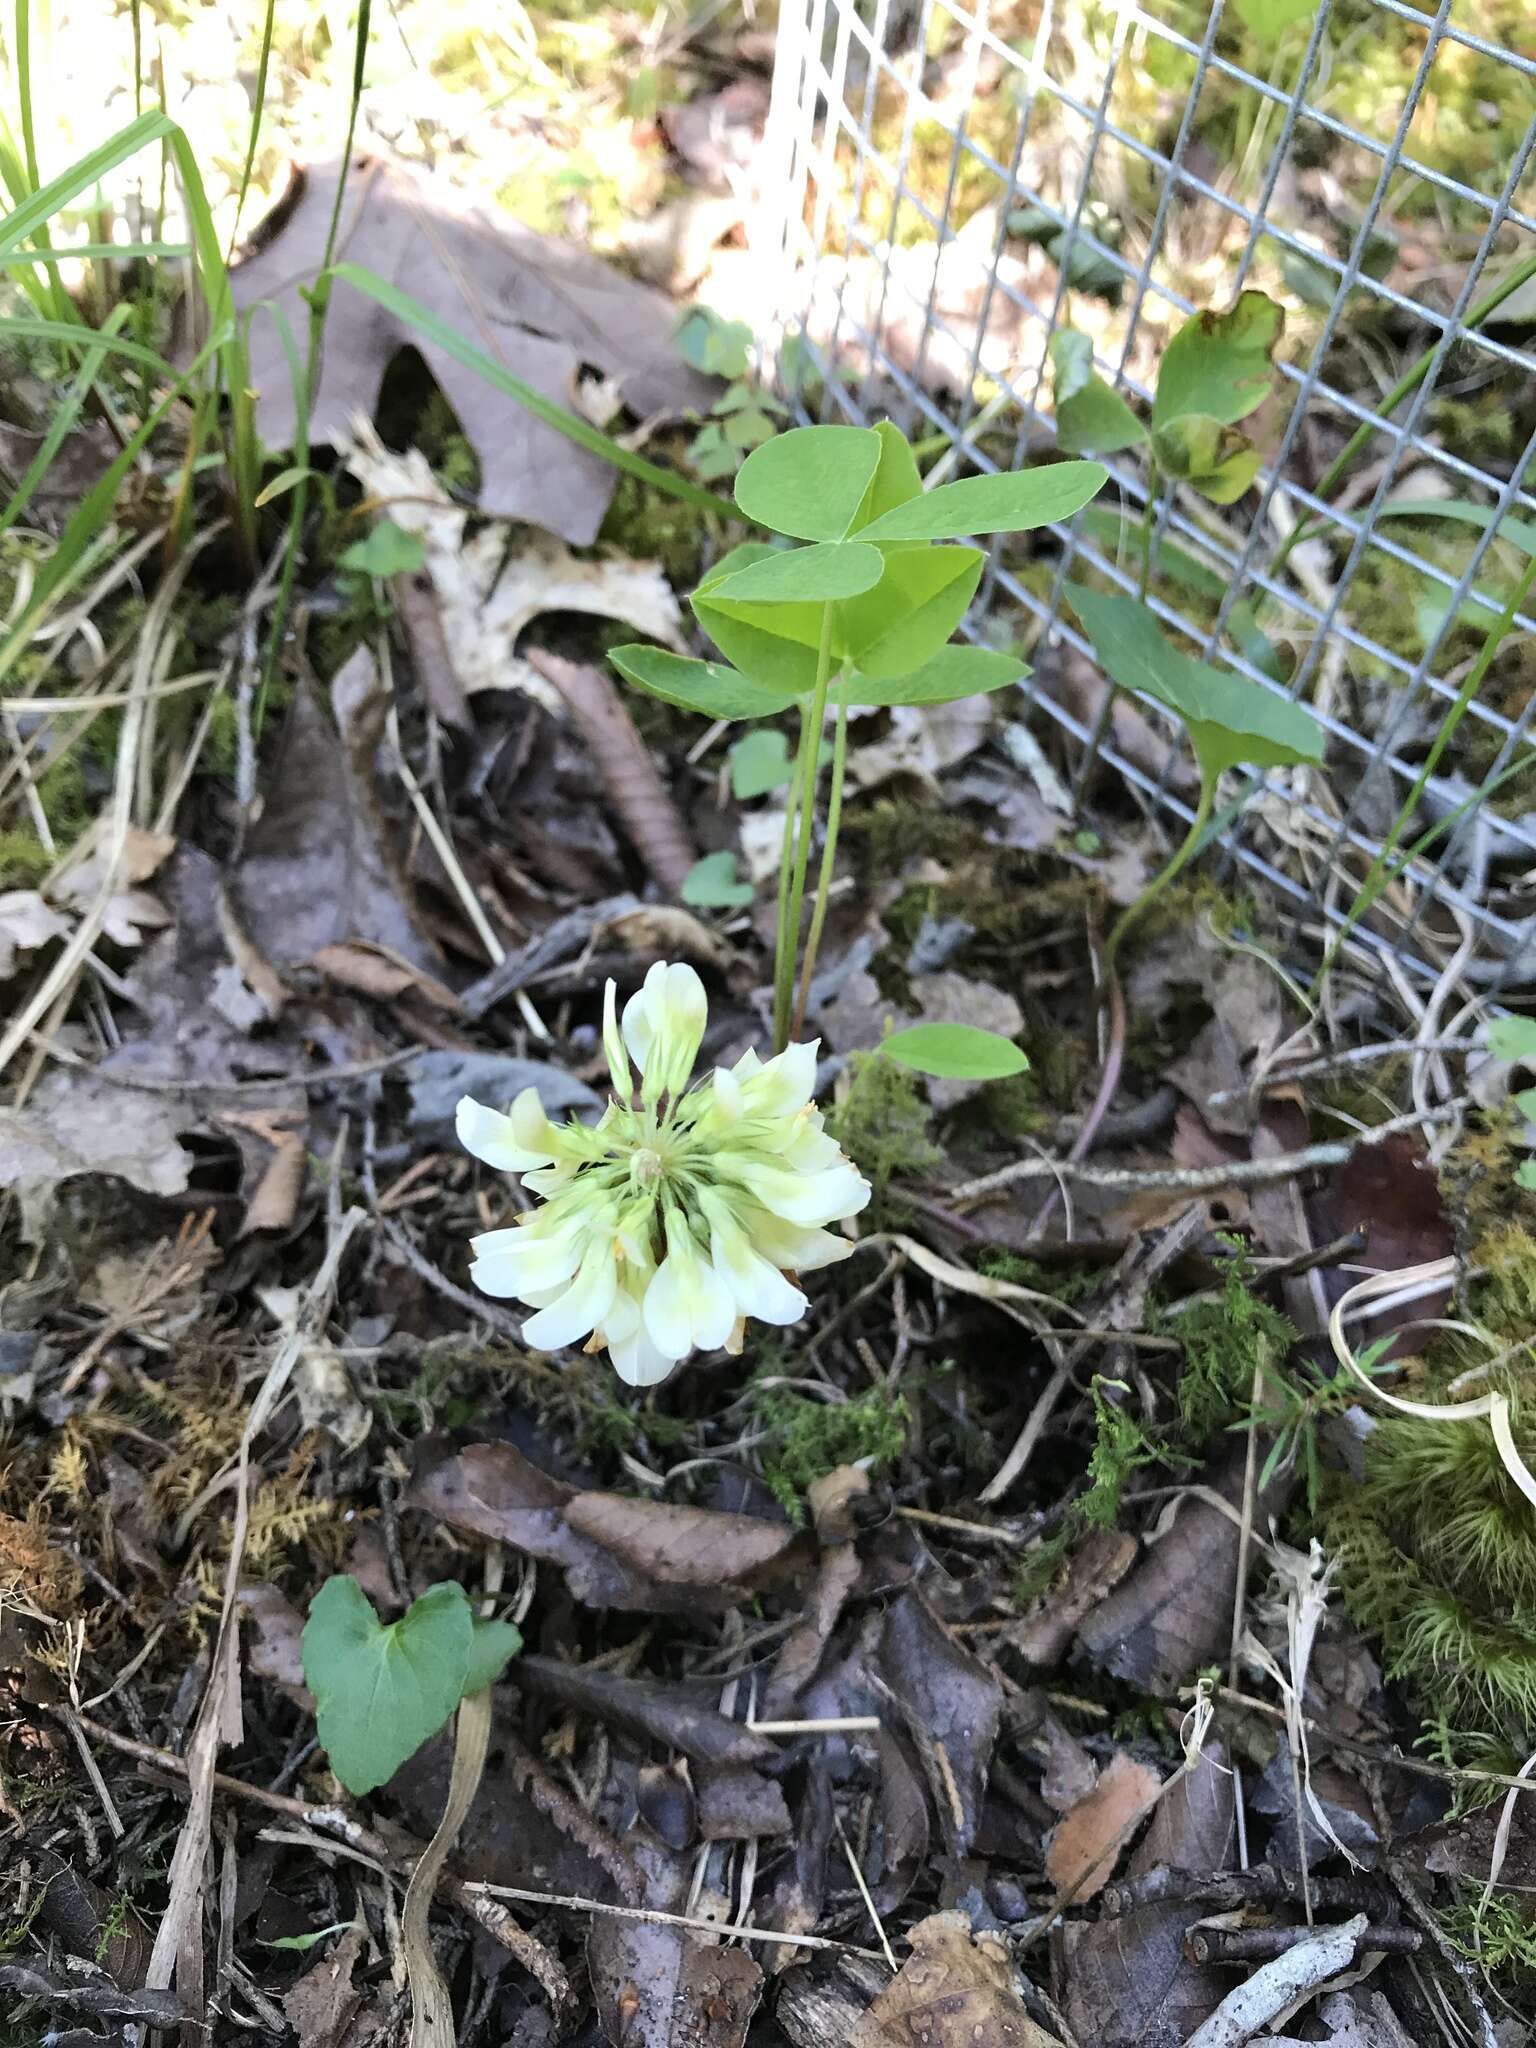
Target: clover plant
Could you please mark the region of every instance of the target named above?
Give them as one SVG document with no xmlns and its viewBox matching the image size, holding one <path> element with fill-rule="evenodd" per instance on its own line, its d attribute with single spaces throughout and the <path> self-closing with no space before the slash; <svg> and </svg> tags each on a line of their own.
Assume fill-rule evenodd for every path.
<svg viewBox="0 0 1536 2048">
<path fill-rule="evenodd" d="M 1029 670 L 1012 654 L 951 642 L 977 589 L 985 557 L 974 537 L 1033 529 L 1072 517 L 1102 488 L 1108 472 L 1096 461 L 1070 461 L 1018 473 L 978 475 L 924 491 L 912 449 L 894 424 L 869 428 L 831 425 L 791 429 L 749 453 L 735 481 L 736 505 L 747 520 L 782 539 L 742 543 L 718 562 L 691 597 L 694 614 L 724 660 L 698 660 L 646 645 L 621 646 L 610 657 L 625 679 L 665 700 L 717 719 L 751 721 L 796 711 L 800 733 L 791 771 L 779 873 L 774 985 L 774 1042 L 782 1051 L 806 1005 L 827 907 L 843 799 L 848 715 L 853 708 L 944 703 L 1019 681 Z M 830 705 L 836 712 L 824 841 L 809 925 L 801 942 L 816 805 L 821 736 Z"/>
</svg>

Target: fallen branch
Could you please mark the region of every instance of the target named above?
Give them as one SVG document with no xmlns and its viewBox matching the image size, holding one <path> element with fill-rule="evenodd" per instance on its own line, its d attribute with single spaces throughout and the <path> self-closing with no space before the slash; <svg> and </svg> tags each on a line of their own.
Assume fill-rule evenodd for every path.
<svg viewBox="0 0 1536 2048">
<path fill-rule="evenodd" d="M 1320 1143 L 1268 1159 L 1249 1159 L 1211 1167 L 1144 1170 L 1105 1167 L 1081 1161 L 1034 1158 L 1021 1160 L 949 1191 L 948 1200 L 970 1206 L 1005 1188 L 1026 1181 L 1053 1178 L 1130 1193 L 1164 1191 L 1193 1195 L 1283 1181 L 1294 1175 L 1344 1163 L 1357 1148 L 1380 1143 L 1396 1133 L 1451 1119 L 1465 1107 L 1464 1097 L 1427 1113 L 1417 1111 L 1394 1118 L 1345 1140 Z"/>
</svg>

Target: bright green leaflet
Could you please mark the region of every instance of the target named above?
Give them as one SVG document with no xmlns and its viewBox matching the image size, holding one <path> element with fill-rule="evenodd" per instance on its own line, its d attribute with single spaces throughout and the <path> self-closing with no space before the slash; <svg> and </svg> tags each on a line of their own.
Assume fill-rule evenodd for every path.
<svg viewBox="0 0 1536 2048">
<path fill-rule="evenodd" d="M 507 1662 L 521 1651 L 523 1640 L 520 1630 L 513 1623 L 475 1617 L 463 1688 L 465 1698 L 494 1684 L 501 1675 Z"/>
<path fill-rule="evenodd" d="M 905 437 L 890 421 L 877 423 L 873 430 L 881 440 L 879 463 L 860 511 L 854 530 L 859 532 L 862 526 L 918 496 L 923 486 L 915 456 Z"/>
<path fill-rule="evenodd" d="M 946 546 L 891 549 L 887 552 L 883 578 L 871 591 L 840 606 L 834 630 L 837 649 L 868 675 L 901 675 L 922 664 L 946 644 L 963 619 L 979 582 L 986 556 L 978 549 Z"/>
<path fill-rule="evenodd" d="M 735 499 L 740 511 L 755 523 L 797 539 L 812 541 L 842 540 L 856 518 L 881 460 L 881 440 L 872 429 L 834 426 L 792 428 L 750 453 L 735 480 Z"/>
<path fill-rule="evenodd" d="M 1032 470 L 976 476 L 941 486 L 889 511 L 859 531 L 865 541 L 938 540 L 1033 529 L 1069 518 L 1101 490 L 1109 475 L 1097 462 L 1066 462 Z"/>
<path fill-rule="evenodd" d="M 1445 518 L 1472 525 L 1484 530 L 1497 523 L 1497 540 L 1506 541 L 1528 555 L 1536 553 L 1536 522 L 1524 521 L 1506 514 L 1501 520 L 1494 509 L 1458 499 L 1432 500 L 1391 502 L 1381 508 L 1378 517 Z"/>
<path fill-rule="evenodd" d="M 886 679 L 872 678 L 856 671 L 847 682 L 848 703 L 857 708 L 940 704 L 995 690 L 1024 679 L 1031 671 L 1015 656 L 981 648 L 958 645 L 944 647 L 920 668 L 909 673 Z"/>
<path fill-rule="evenodd" d="M 855 597 L 874 589 L 886 567 L 879 550 L 857 541 L 820 543 L 791 550 L 776 550 L 710 586 L 710 597 L 717 602 L 750 603 L 824 602 Z"/>
<path fill-rule="evenodd" d="M 1025 1072 L 1030 1064 L 1024 1052 L 1009 1040 L 976 1027 L 954 1023 L 919 1024 L 890 1034 L 883 1040 L 878 1050 L 904 1067 L 935 1077 L 983 1080 L 1002 1078 Z"/>
<path fill-rule="evenodd" d="M 1126 400 L 1097 374 L 1093 366 L 1093 346 L 1090 337 L 1069 328 L 1059 328 L 1051 339 L 1049 352 L 1052 364 L 1058 447 L 1067 455 L 1109 454 L 1145 444 L 1148 433 Z"/>
<path fill-rule="evenodd" d="M 1225 427 L 1209 414 L 1186 414 L 1158 430 L 1156 440 L 1157 458 L 1168 476 L 1186 482 L 1214 503 L 1224 505 L 1236 502 L 1252 485 L 1262 461 L 1258 450 L 1235 428 Z"/>
<path fill-rule="evenodd" d="M 712 718 L 731 720 L 772 716 L 789 708 L 795 699 L 792 694 L 776 691 L 725 665 L 695 660 L 642 644 L 631 644 L 614 649 L 608 658 L 627 680 L 663 700 Z"/>
<path fill-rule="evenodd" d="M 1206 415 L 1221 425 L 1232 425 L 1253 413 L 1269 393 L 1273 375 L 1272 355 L 1282 327 L 1282 310 L 1261 291 L 1245 291 L 1227 313 L 1204 312 L 1192 316 L 1171 340 L 1161 362 L 1152 413 L 1154 431 L 1190 415 Z"/>
</svg>

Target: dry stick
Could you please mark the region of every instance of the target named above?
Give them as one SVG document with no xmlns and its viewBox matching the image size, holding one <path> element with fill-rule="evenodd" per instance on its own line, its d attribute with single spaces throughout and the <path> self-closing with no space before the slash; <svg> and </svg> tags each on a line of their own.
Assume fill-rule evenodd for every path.
<svg viewBox="0 0 1536 2048">
<path fill-rule="evenodd" d="M 576 1895 L 559 1894 L 468 1880 L 462 1889 L 469 1895 L 585 1912 L 628 1921 L 674 1927 L 719 1937 L 724 1931 L 719 1921 L 657 1910 L 618 1905 Z M 731 1938 L 852 1955 L 874 1961 L 888 1960 L 878 1951 L 824 1937 L 808 1934 L 794 1934 L 747 1925 L 733 1925 L 728 1929 Z"/>
<path fill-rule="evenodd" d="M 1417 1111 L 1388 1120 L 1345 1141 L 1324 1142 L 1269 1159 L 1251 1159 L 1213 1167 L 1143 1171 L 1095 1166 L 1083 1161 L 1022 1160 L 950 1191 L 950 1201 L 970 1205 L 1019 1182 L 1059 1176 L 1086 1185 L 1133 1192 L 1166 1191 L 1199 1194 L 1282 1181 L 1305 1171 L 1342 1164 L 1357 1148 L 1377 1144 L 1404 1130 L 1421 1127 L 1426 1121 L 1441 1122 L 1461 1113 L 1468 1099 L 1460 1097 L 1426 1115 Z"/>
</svg>

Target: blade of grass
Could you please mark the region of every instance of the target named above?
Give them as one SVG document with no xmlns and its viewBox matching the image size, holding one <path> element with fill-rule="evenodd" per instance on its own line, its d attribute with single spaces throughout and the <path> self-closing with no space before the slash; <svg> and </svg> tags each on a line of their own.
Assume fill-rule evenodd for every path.
<svg viewBox="0 0 1536 2048">
<path fill-rule="evenodd" d="M 35 192 L 41 184 L 35 136 L 31 55 L 31 0 L 16 0 L 14 19 L 13 58 L 17 80 L 25 173 L 28 189 Z M 65 290 L 56 266 L 50 264 L 47 291 L 54 318 L 68 324 L 80 324 L 80 316 Z M 50 245 L 46 229 L 41 229 L 38 238 L 44 250 Z"/>
<path fill-rule="evenodd" d="M 548 426 L 615 467 L 679 499 L 738 523 L 742 517 L 733 504 L 638 456 L 578 416 L 561 408 L 489 356 L 420 302 L 362 266 L 345 261 L 333 266 L 331 276 L 354 286 L 511 398 Z"/>
<path fill-rule="evenodd" d="M 250 185 L 263 115 L 269 72 L 275 17 L 275 0 L 267 0 L 253 99 L 250 130 L 226 253 L 226 261 L 231 263 L 238 242 L 239 228 Z"/>
<path fill-rule="evenodd" d="M 65 348 L 84 351 L 95 349 L 133 361 L 163 376 L 173 374 L 172 367 L 158 351 L 119 333 L 93 329 L 80 323 L 70 323 L 18 315 L 0 319 L 0 346 L 8 339 L 29 339 L 49 341 Z"/>
<path fill-rule="evenodd" d="M 4 534 L 21 516 L 86 402 L 106 352 L 99 339 L 87 352 L 73 384 L 55 409 L 47 431 L 13 496 L 0 514 L 0 534 Z M 126 305 L 115 308 L 108 325 L 120 324 L 128 318 L 129 309 Z"/>
<path fill-rule="evenodd" d="M 144 242 L 122 243 L 99 241 L 70 244 L 45 251 L 10 251 L 0 256 L 0 268 L 19 269 L 28 266 L 36 267 L 65 259 L 129 261 L 142 258 L 183 258 L 193 253 L 193 244 L 182 242 Z"/>
<path fill-rule="evenodd" d="M 33 238 L 72 198 L 100 182 L 103 177 L 143 147 L 179 132 L 169 116 L 157 109 L 138 118 L 83 157 L 47 185 L 36 190 L 0 221 L 0 255 L 6 254 Z"/>
</svg>

